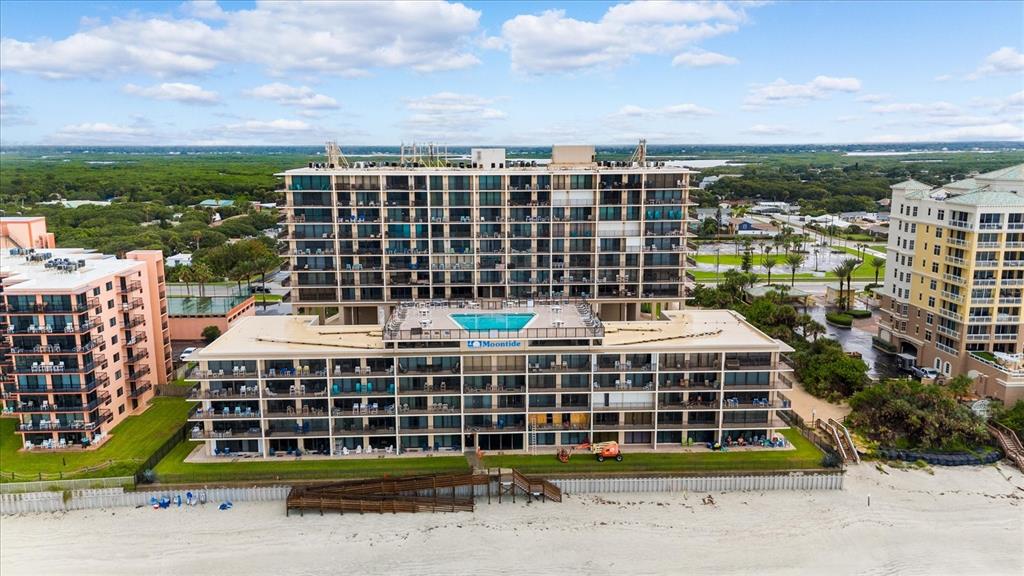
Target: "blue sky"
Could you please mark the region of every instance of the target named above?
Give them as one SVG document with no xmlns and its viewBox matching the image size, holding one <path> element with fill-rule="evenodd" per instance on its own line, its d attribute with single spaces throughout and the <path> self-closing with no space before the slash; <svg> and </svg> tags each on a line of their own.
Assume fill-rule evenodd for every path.
<svg viewBox="0 0 1024 576">
<path fill-rule="evenodd" d="M 0 6 L 0 139 L 5 144 L 316 144 L 334 138 L 344 145 L 434 141 L 451 144 L 631 143 L 644 136 L 652 143 L 815 143 L 995 140 L 1024 140 L 1024 2 L 835 2 L 452 3 L 72 2 L 4 2 Z"/>
</svg>

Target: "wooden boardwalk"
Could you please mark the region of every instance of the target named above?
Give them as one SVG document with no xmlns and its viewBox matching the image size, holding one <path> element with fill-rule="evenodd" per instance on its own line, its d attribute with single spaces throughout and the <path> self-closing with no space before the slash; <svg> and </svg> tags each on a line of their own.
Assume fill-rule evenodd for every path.
<svg viewBox="0 0 1024 576">
<path fill-rule="evenodd" d="M 550 500 L 561 503 L 561 489 L 546 480 L 531 479 L 512 469 L 495 469 L 476 473 L 414 476 L 336 482 L 293 488 L 286 501 L 286 513 L 296 510 L 302 513 L 306 511 L 331 512 L 386 513 L 449 512 L 474 511 L 475 497 L 486 495 L 489 504 L 495 496 L 499 503 L 508 498 L 515 502 L 517 493 L 529 500 Z"/>
</svg>

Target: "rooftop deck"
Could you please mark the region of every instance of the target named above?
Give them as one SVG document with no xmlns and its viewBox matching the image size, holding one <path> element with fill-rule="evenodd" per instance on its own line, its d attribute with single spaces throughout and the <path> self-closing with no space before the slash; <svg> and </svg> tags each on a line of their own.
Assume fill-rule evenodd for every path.
<svg viewBox="0 0 1024 576">
<path fill-rule="evenodd" d="M 457 301 L 405 302 L 394 312 L 384 328 L 383 337 L 385 341 L 428 340 L 469 340 L 477 338 L 498 339 L 575 339 L 600 338 L 605 333 L 600 321 L 592 312 L 589 305 L 581 301 L 555 300 Z M 452 317 L 463 314 L 495 315 L 506 314 L 529 314 L 533 316 L 522 329 L 467 329 Z"/>
</svg>

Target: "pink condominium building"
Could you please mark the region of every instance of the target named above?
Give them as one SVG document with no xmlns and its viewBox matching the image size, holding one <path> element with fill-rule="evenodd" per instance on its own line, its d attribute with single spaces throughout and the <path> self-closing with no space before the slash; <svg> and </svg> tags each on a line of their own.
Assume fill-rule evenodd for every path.
<svg viewBox="0 0 1024 576">
<path fill-rule="evenodd" d="M 3 413 L 19 418 L 17 429 L 26 445 L 53 447 L 98 444 L 122 418 L 145 410 L 156 384 L 166 383 L 172 367 L 162 253 L 158 250 L 139 250 L 126 253 L 123 259 L 82 249 L 56 248 L 43 218 L 1 218 L 0 223 L 0 380 L 3 388 Z"/>
</svg>

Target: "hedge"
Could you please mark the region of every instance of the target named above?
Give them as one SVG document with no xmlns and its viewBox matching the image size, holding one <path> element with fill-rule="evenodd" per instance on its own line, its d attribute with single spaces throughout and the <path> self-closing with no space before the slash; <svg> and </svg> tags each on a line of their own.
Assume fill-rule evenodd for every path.
<svg viewBox="0 0 1024 576">
<path fill-rule="evenodd" d="M 852 326 L 853 317 L 847 314 L 839 313 L 830 313 L 826 313 L 826 321 L 831 324 L 842 327 L 848 328 Z"/>
<path fill-rule="evenodd" d="M 846 312 L 846 315 L 856 319 L 861 319 L 870 317 L 873 313 L 869 310 L 865 309 L 851 309 Z"/>
</svg>

